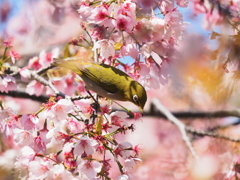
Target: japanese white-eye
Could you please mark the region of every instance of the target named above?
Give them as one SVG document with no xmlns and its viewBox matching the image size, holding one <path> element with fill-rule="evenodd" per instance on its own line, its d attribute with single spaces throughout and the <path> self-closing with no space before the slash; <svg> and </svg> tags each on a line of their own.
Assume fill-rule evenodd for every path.
<svg viewBox="0 0 240 180">
<path fill-rule="evenodd" d="M 56 66 L 65 68 L 70 70 L 77 74 L 81 77 L 85 84 L 86 88 L 95 92 L 100 96 L 115 100 L 124 101 L 129 101 L 133 103 L 139 107 L 142 112 L 147 99 L 147 95 L 145 90 L 143 86 L 138 82 L 134 80 L 124 72 L 112 66 L 104 64 L 100 64 L 92 62 L 79 60 L 81 58 L 68 58 L 66 59 L 54 59 L 53 65 Z"/>
</svg>

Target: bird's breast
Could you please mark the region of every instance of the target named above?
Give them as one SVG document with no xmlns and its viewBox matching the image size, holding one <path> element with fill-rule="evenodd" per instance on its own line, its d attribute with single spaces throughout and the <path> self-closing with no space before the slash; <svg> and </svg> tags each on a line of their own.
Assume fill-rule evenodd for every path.
<svg viewBox="0 0 240 180">
<path fill-rule="evenodd" d="M 84 82 L 87 89 L 93 91 L 99 95 L 106 98 L 110 99 L 123 101 L 127 101 L 126 97 L 125 99 L 125 93 L 121 91 L 123 90 L 121 88 L 116 91 L 117 90 L 109 90 L 111 91 L 105 89 L 104 86 L 102 86 L 98 84 L 97 84 L 93 81 L 87 77 L 85 76 L 81 76 L 81 77 Z"/>
</svg>

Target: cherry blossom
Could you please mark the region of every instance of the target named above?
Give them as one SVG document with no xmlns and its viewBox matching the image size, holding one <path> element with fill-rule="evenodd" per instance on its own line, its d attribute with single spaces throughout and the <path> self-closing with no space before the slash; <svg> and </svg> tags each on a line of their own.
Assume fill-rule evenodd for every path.
<svg viewBox="0 0 240 180">
<path fill-rule="evenodd" d="M 31 95 L 34 95 L 39 96 L 43 94 L 44 87 L 45 86 L 35 80 L 34 80 L 32 81 L 28 84 L 26 88 L 26 92 Z"/>
<path fill-rule="evenodd" d="M 21 80 L 24 82 L 29 82 L 27 81 L 31 78 L 31 74 L 29 70 L 30 69 L 24 68 L 20 69 L 19 68 L 19 72 L 21 76 Z"/>
<path fill-rule="evenodd" d="M 44 162 L 43 160 L 39 159 L 34 161 L 29 162 L 29 177 L 30 175 L 29 179 L 43 179 L 47 177 L 49 173 L 48 162 Z"/>
<path fill-rule="evenodd" d="M 18 158 L 16 164 L 15 162 L 15 166 L 21 169 L 22 167 L 22 166 L 27 168 L 28 166 L 29 168 L 29 163 L 33 160 L 35 159 L 36 153 L 32 148 L 28 146 L 24 146 L 21 150 L 21 154 Z"/>
<path fill-rule="evenodd" d="M 85 153 L 88 155 L 89 155 L 93 154 L 96 150 L 96 145 L 98 145 L 98 142 L 97 141 L 86 136 L 82 137 L 81 137 L 74 146 L 74 153 L 81 156 L 84 152 Z"/>
<path fill-rule="evenodd" d="M 77 163 L 74 157 L 73 150 L 73 143 L 69 143 L 69 142 L 65 144 L 63 148 L 64 160 L 64 165 L 69 171 L 70 169 L 70 171 L 75 169 L 77 165 Z"/>
<path fill-rule="evenodd" d="M 77 133 L 81 132 L 84 128 L 84 124 L 83 123 L 76 120 L 72 118 L 70 118 L 69 120 L 68 118 L 67 126 L 71 133 Z"/>
<path fill-rule="evenodd" d="M 13 128 L 14 134 L 14 141 L 16 146 L 21 147 L 28 146 L 32 143 L 33 139 L 33 138 L 32 134 L 28 131 L 16 128 L 14 130 Z"/>
<path fill-rule="evenodd" d="M 73 174 L 67 170 L 66 170 L 62 164 L 58 164 L 56 165 L 55 165 L 51 167 L 49 167 L 49 169 L 51 173 L 47 178 L 48 179 L 60 179 L 64 180 L 65 179 L 74 180 L 78 180 L 79 178 L 73 176 Z"/>
<path fill-rule="evenodd" d="M 13 51 L 10 51 L 10 56 L 13 63 L 17 62 L 15 61 L 17 60 L 21 57 L 20 56 L 17 52 Z"/>
<path fill-rule="evenodd" d="M 137 162 L 141 162 L 142 160 L 138 158 L 129 158 L 124 161 L 125 165 L 126 168 L 129 169 L 130 169 L 134 166 L 135 166 Z"/>
<path fill-rule="evenodd" d="M 6 40 L 4 40 L 2 44 L 7 48 L 12 47 L 13 38 L 11 37 L 10 37 Z"/>
<path fill-rule="evenodd" d="M 101 54 L 100 55 L 105 58 L 107 59 L 109 56 L 113 56 L 115 55 L 114 42 L 111 40 L 103 39 L 98 41 L 97 41 L 94 46 L 93 49 L 93 50 L 100 49 Z"/>
<path fill-rule="evenodd" d="M 0 91 L 2 92 L 6 92 L 10 91 L 15 90 L 17 89 L 17 85 L 14 77 L 7 75 L 8 76 L 0 77 Z"/>
<path fill-rule="evenodd" d="M 114 150 L 114 152 L 116 156 L 120 156 L 124 158 L 128 158 L 130 155 L 130 151 L 128 150 L 132 149 L 132 147 L 131 143 L 127 142 L 123 142 L 119 144 Z"/>
<path fill-rule="evenodd" d="M 60 121 L 65 119 L 69 116 L 68 115 L 67 113 L 71 111 L 73 108 L 73 104 L 70 100 L 64 99 L 60 99 L 59 101 L 52 106 L 51 107 L 46 113 L 46 116 L 50 118 L 54 118 L 52 120 L 56 121 Z"/>
<path fill-rule="evenodd" d="M 92 179 L 96 178 L 97 174 L 98 173 L 100 172 L 102 167 L 101 163 L 100 163 L 96 161 L 87 161 L 83 160 L 78 166 L 78 170 L 84 174 L 90 179 Z"/>
<path fill-rule="evenodd" d="M 35 128 L 37 123 L 39 122 L 39 119 L 34 115 L 28 115 L 26 114 L 22 116 L 20 121 L 22 126 L 24 129 L 25 130 L 31 130 Z"/>
</svg>

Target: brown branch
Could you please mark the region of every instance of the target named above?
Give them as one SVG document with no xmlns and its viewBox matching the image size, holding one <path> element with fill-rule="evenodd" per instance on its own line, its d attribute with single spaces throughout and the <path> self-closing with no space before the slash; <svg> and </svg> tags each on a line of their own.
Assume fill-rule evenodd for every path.
<svg viewBox="0 0 240 180">
<path fill-rule="evenodd" d="M 21 91 L 8 91 L 7 93 L 5 92 L 1 92 L 0 90 L 0 95 L 4 96 L 8 96 L 16 98 L 24 98 L 40 102 L 40 103 L 44 103 L 48 101 L 49 97 L 50 96 L 42 95 L 38 96 L 34 95 L 31 95 L 25 92 Z M 71 97 L 69 98 L 73 101 L 84 99 L 88 99 L 92 98 L 88 95 L 84 96 L 77 96 Z"/>
<path fill-rule="evenodd" d="M 48 101 L 49 97 L 44 95 L 37 96 L 35 95 L 31 95 L 25 92 L 19 91 L 8 91 L 8 93 L 4 92 L 0 92 L 0 95 L 7 96 L 9 96 L 17 98 L 24 98 L 36 101 L 41 102 L 43 103 Z"/>
<path fill-rule="evenodd" d="M 189 126 L 185 126 L 185 130 L 190 133 L 194 135 L 203 136 L 208 136 L 210 137 L 222 139 L 234 142 L 240 142 L 240 139 L 235 139 L 228 136 L 224 135 L 214 132 L 201 130 L 197 130 Z"/>
<path fill-rule="evenodd" d="M 186 132 L 190 133 L 194 135 L 203 136 L 208 136 L 210 137 L 222 139 L 234 142 L 240 142 L 240 139 L 236 139 L 225 135 L 220 134 L 216 132 L 212 131 L 201 130 L 197 130 L 191 127 L 186 125 L 181 122 L 170 113 L 157 99 L 153 99 L 152 105 L 156 107 L 152 107 L 153 109 L 157 107 L 158 111 L 162 111 L 169 121 L 175 124 L 179 129 L 182 134 L 183 139 L 188 147 L 194 156 L 194 154 L 195 152 L 193 148 L 190 143 L 190 141 L 186 133 Z M 234 111 L 234 114 L 238 116 L 240 116 L 239 115 L 238 111 Z M 240 123 L 238 122 L 234 123 L 236 124 L 236 125 Z M 223 114 L 221 113 L 216 113 L 221 115 Z M 228 114 L 229 116 L 229 113 L 225 113 Z M 183 130 L 184 127 L 184 132 Z"/>
</svg>

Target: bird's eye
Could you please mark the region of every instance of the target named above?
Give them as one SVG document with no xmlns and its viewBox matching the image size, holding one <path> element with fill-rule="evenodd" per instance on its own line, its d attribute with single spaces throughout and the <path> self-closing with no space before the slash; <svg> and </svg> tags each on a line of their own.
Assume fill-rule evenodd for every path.
<svg viewBox="0 0 240 180">
<path fill-rule="evenodd" d="M 137 104 L 139 104 L 138 97 L 139 96 L 135 95 L 133 97 L 134 102 Z"/>
</svg>

